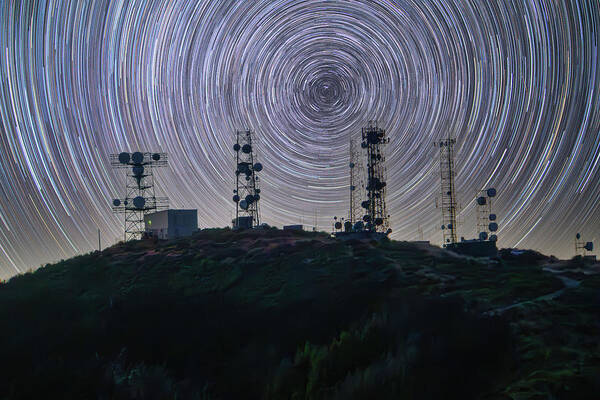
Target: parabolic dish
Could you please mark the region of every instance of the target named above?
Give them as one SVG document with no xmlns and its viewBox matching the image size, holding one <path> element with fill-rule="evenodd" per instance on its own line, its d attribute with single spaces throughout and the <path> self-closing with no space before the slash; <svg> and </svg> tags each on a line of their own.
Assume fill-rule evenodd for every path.
<svg viewBox="0 0 600 400">
<path fill-rule="evenodd" d="M 135 165 L 137 166 L 132 167 L 132 171 L 134 175 L 134 176 L 139 177 L 143 175 L 144 171 L 144 167 L 140 165 Z"/>
<path fill-rule="evenodd" d="M 138 196 L 133 199 L 133 203 L 134 207 L 138 209 L 142 209 L 145 207 L 146 201 L 144 197 Z"/>
<path fill-rule="evenodd" d="M 144 157 L 143 153 L 139 152 L 134 152 L 131 157 L 131 159 L 134 164 L 138 164 L 138 165 L 143 163 Z"/>
<path fill-rule="evenodd" d="M 128 164 L 130 160 L 130 154 L 126 152 L 121 152 L 118 157 L 119 162 L 122 164 Z"/>
</svg>

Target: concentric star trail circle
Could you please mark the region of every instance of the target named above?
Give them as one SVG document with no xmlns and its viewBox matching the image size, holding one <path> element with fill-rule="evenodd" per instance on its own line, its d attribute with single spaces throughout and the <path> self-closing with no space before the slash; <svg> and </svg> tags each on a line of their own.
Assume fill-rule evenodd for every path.
<svg viewBox="0 0 600 400">
<path fill-rule="evenodd" d="M 4 1 L 0 6 L 0 278 L 40 264 L 95 249 L 99 227 L 105 246 L 121 237 L 122 223 L 110 210 L 110 200 L 123 191 L 123 176 L 110 168 L 108 154 L 123 151 L 163 151 L 169 153 L 169 167 L 157 171 L 158 193 L 169 196 L 172 207 L 197 207 L 201 227 L 229 225 L 232 216 L 233 154 L 231 147 L 235 129 L 252 128 L 257 132 L 259 156 L 263 164 L 261 212 L 269 224 L 301 223 L 312 226 L 316 212 L 320 229 L 330 229 L 331 217 L 347 215 L 348 143 L 368 120 L 377 120 L 392 139 L 387 149 L 388 199 L 395 239 L 417 239 L 422 228 L 424 238 L 440 243 L 440 212 L 434 208 L 440 185 L 435 141 L 450 134 L 457 138 L 457 191 L 461 208 L 459 236 L 474 237 L 476 220 L 473 201 L 478 190 L 494 185 L 499 191 L 492 208 L 499 217 L 499 246 L 532 248 L 562 257 L 572 257 L 574 232 L 580 231 L 588 241 L 598 237 L 600 185 L 600 120 L 598 55 L 600 4 L 597 0 L 468 1 L 283 1 Z"/>
</svg>

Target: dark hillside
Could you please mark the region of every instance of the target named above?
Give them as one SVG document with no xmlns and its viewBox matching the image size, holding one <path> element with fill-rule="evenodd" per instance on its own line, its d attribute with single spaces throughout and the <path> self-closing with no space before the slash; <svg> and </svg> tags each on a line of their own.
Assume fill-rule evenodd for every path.
<svg viewBox="0 0 600 400">
<path fill-rule="evenodd" d="M 0 359 L 2 370 L 0 398 L 153 399 L 386 399 L 508 399 L 587 398 L 600 389 L 600 317 L 600 278 L 597 267 L 576 259 L 565 263 L 533 252 L 502 252 L 499 259 L 488 261 L 456 256 L 434 247 L 400 242 L 337 242 L 324 234 L 280 231 L 275 229 L 238 232 L 215 228 L 175 242 L 131 242 L 55 264 L 15 278 L 0 286 Z"/>
</svg>

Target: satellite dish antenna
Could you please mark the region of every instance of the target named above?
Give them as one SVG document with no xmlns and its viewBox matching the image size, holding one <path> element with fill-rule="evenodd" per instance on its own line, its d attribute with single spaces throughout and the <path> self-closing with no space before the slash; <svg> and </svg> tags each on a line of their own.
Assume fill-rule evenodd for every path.
<svg viewBox="0 0 600 400">
<path fill-rule="evenodd" d="M 134 176 L 139 177 L 143 175 L 144 171 L 144 167 L 140 165 L 136 165 L 132 167 L 132 171 L 134 175 Z"/>
<path fill-rule="evenodd" d="M 490 197 L 495 197 L 497 193 L 496 194 L 496 189 L 494 188 L 490 188 L 488 189 L 487 190 L 487 196 Z"/>
<path fill-rule="evenodd" d="M 120 206 L 121 202 L 119 199 L 114 199 L 113 202 L 113 206 L 117 207 Z"/>
<path fill-rule="evenodd" d="M 584 247 L 585 250 L 589 251 L 593 251 L 594 245 L 593 247 L 593 242 L 587 242 Z"/>
<path fill-rule="evenodd" d="M 137 165 L 141 165 L 143 163 L 144 157 L 143 153 L 139 152 L 134 152 L 131 157 L 132 162 Z"/>
<path fill-rule="evenodd" d="M 576 234 L 576 239 L 579 239 L 577 240 L 581 239 L 581 234 L 579 233 Z"/>
<path fill-rule="evenodd" d="M 133 199 L 133 201 L 134 207 L 138 209 L 143 209 L 145 206 L 146 202 L 145 198 L 141 196 L 138 196 Z"/>
<path fill-rule="evenodd" d="M 375 225 L 379 226 L 383 224 L 383 219 L 381 218 L 376 218 L 375 221 Z"/>
<path fill-rule="evenodd" d="M 244 210 L 248 209 L 248 205 L 249 206 L 247 202 L 245 201 L 247 200 L 241 200 L 239 203 L 240 208 Z"/>
<path fill-rule="evenodd" d="M 342 223 L 338 221 L 335 224 L 335 229 L 341 229 L 342 227 Z"/>
<path fill-rule="evenodd" d="M 363 217 L 363 221 L 369 223 L 371 218 L 370 215 L 366 214 L 368 215 L 364 215 Z"/>
<path fill-rule="evenodd" d="M 376 131 L 369 131 L 367 134 L 367 142 L 371 144 L 377 144 L 380 142 L 380 138 Z"/>
<path fill-rule="evenodd" d="M 159 161 L 161 157 L 162 156 L 158 153 L 155 153 L 152 155 L 152 159 L 155 161 Z"/>
<path fill-rule="evenodd" d="M 447 225 L 448 230 L 449 229 L 453 229 L 453 223 L 452 225 L 451 223 Z"/>
<path fill-rule="evenodd" d="M 252 151 L 252 148 L 250 144 L 244 144 L 241 149 L 243 153 L 248 154 Z"/>
<path fill-rule="evenodd" d="M 238 202 L 240 201 L 240 196 L 236 194 L 236 195 L 233 196 L 233 201 L 237 203 Z"/>
<path fill-rule="evenodd" d="M 121 152 L 118 157 L 119 162 L 122 164 L 128 164 L 130 160 L 130 154 L 126 152 Z"/>
<path fill-rule="evenodd" d="M 483 241 L 485 241 L 488 237 L 488 236 L 487 232 L 480 232 L 479 235 L 479 239 Z"/>
<path fill-rule="evenodd" d="M 495 221 L 497 218 L 496 214 L 490 214 L 489 216 L 489 220 L 491 221 Z"/>
<path fill-rule="evenodd" d="M 253 167 L 253 169 L 255 172 L 259 172 L 262 171 L 263 167 L 261 163 L 255 163 Z"/>
<path fill-rule="evenodd" d="M 354 225 L 354 230 L 359 232 L 364 230 L 364 225 L 363 221 L 357 221 Z"/>
<path fill-rule="evenodd" d="M 447 229 L 446 228 L 445 225 L 442 225 L 441 228 L 443 230 Z"/>
<path fill-rule="evenodd" d="M 496 242 L 497 240 L 497 235 L 493 234 L 489 236 L 489 240 L 493 242 Z"/>
<path fill-rule="evenodd" d="M 245 200 L 248 205 L 249 204 L 253 203 L 255 200 L 253 195 L 250 194 L 245 197 Z"/>
<path fill-rule="evenodd" d="M 488 227 L 491 232 L 494 232 L 498 230 L 498 224 L 494 222 L 491 222 Z"/>
<path fill-rule="evenodd" d="M 482 206 L 486 204 L 486 198 L 482 196 L 481 196 L 477 198 L 477 203 Z"/>
</svg>

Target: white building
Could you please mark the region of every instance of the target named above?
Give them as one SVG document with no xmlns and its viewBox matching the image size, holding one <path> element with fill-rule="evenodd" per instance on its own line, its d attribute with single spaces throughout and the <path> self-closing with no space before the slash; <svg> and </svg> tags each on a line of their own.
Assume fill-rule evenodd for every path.
<svg viewBox="0 0 600 400">
<path fill-rule="evenodd" d="M 170 209 L 150 214 L 144 215 L 145 229 L 146 233 L 151 235 L 160 239 L 172 239 L 191 235 L 198 230 L 197 214 L 197 210 L 193 209 Z"/>
</svg>

